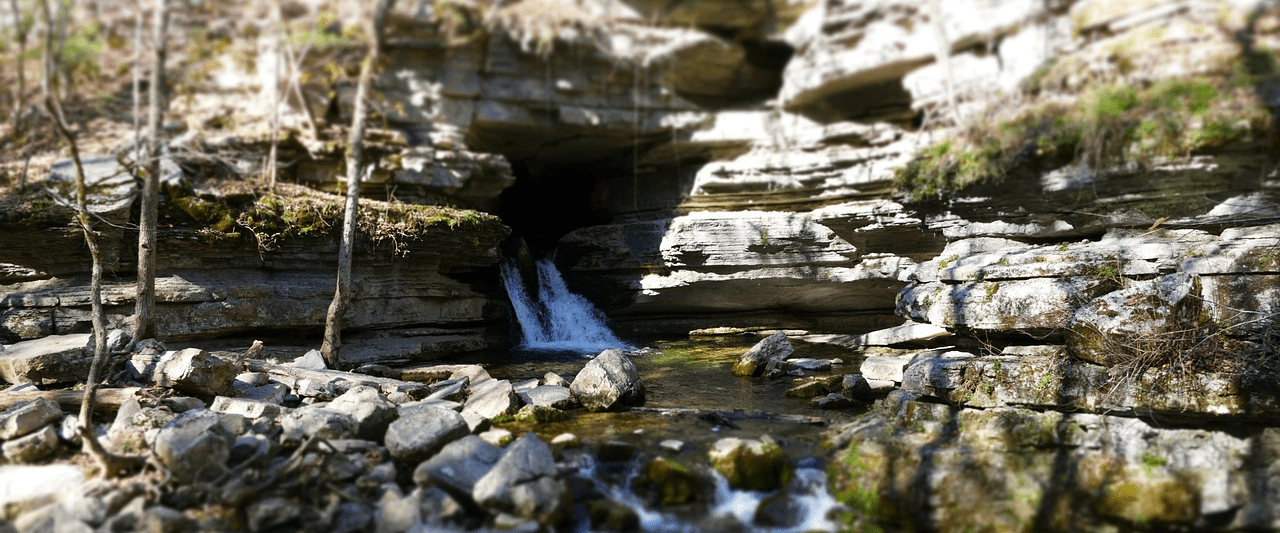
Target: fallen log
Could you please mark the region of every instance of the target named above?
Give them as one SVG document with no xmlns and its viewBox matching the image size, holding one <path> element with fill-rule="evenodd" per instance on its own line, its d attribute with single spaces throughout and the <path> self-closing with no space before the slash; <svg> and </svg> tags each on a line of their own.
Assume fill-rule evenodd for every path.
<svg viewBox="0 0 1280 533">
<path fill-rule="evenodd" d="M 43 398 L 57 402 L 64 411 L 75 412 L 79 410 L 83 399 L 84 392 L 79 390 L 63 390 L 59 391 L 21 391 L 0 393 L 0 410 L 9 408 L 20 403 Z M 95 412 L 110 412 L 118 410 L 123 403 L 130 398 L 138 398 L 140 387 L 126 387 L 122 388 L 98 389 L 95 395 Z"/>
<path fill-rule="evenodd" d="M 268 373 L 277 381 L 287 386 L 297 395 L 312 397 L 326 401 L 331 400 L 355 386 L 364 385 L 376 388 L 384 395 L 400 392 L 414 400 L 423 398 L 430 394 L 431 388 L 421 383 L 328 369 L 316 370 L 272 363 L 260 360 L 247 360 L 243 362 L 248 370 Z"/>
<path fill-rule="evenodd" d="M 830 421 L 822 417 L 776 413 L 756 410 L 749 411 L 736 409 L 732 410 L 716 410 L 681 408 L 629 407 L 625 411 L 640 413 L 666 415 L 690 415 L 705 419 L 712 420 L 720 419 L 728 422 L 749 420 L 754 421 L 773 421 L 825 427 Z"/>
</svg>

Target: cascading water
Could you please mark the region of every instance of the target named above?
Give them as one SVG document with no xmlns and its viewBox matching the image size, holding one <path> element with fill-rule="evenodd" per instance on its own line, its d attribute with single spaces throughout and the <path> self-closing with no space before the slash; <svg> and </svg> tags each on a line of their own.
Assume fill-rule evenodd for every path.
<svg viewBox="0 0 1280 533">
<path fill-rule="evenodd" d="M 508 259 L 501 264 L 503 280 L 521 330 L 520 348 L 532 350 L 550 350 L 594 354 L 609 348 L 631 349 L 628 345 L 617 338 L 606 324 L 604 315 L 583 297 L 570 291 L 553 263 L 548 259 L 536 260 L 537 290 L 531 293 L 515 261 Z"/>
</svg>

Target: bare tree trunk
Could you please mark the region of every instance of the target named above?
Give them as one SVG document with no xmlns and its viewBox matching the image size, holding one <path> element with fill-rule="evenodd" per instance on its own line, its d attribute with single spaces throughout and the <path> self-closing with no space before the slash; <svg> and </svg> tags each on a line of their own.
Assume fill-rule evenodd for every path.
<svg viewBox="0 0 1280 533">
<path fill-rule="evenodd" d="M 280 126 L 280 86 L 281 64 L 284 60 L 283 49 L 283 21 L 281 0 L 275 0 L 271 8 L 273 32 L 273 72 L 269 87 L 271 91 L 271 142 L 266 169 L 269 185 L 269 194 L 274 196 L 276 188 L 276 182 L 278 170 L 278 141 Z"/>
<path fill-rule="evenodd" d="M 25 64 L 26 46 L 30 25 L 23 14 L 17 0 L 10 0 L 10 5 L 14 20 L 15 37 L 18 45 L 16 70 L 17 68 L 17 80 L 16 95 L 12 120 L 12 137 L 16 140 L 23 134 L 23 119 L 26 109 L 26 93 Z"/>
<path fill-rule="evenodd" d="M 942 18 L 942 5 L 941 0 L 933 0 L 930 4 L 932 13 L 931 18 L 935 35 L 936 53 L 936 59 L 944 75 L 944 88 L 951 117 L 957 128 L 961 125 L 961 117 L 958 107 L 954 84 L 954 79 L 951 62 L 951 46 L 944 29 Z"/>
<path fill-rule="evenodd" d="M 132 68 L 132 101 L 133 107 L 134 149 L 133 164 L 136 169 L 140 169 L 142 164 L 141 113 L 141 85 L 143 20 L 144 16 L 144 0 L 138 0 L 136 7 L 134 34 L 134 56 Z"/>
<path fill-rule="evenodd" d="M 75 186 L 77 219 L 90 252 L 92 262 L 90 296 L 94 339 L 94 355 L 87 378 L 80 412 L 79 431 L 87 447 L 98 462 L 104 477 L 113 477 L 122 470 L 129 470 L 142 464 L 142 458 L 116 456 L 106 451 L 98 441 L 92 423 L 92 414 L 103 367 L 108 356 L 105 312 L 101 296 L 101 289 L 103 270 L 101 254 L 86 203 L 87 196 L 84 171 L 76 140 L 65 118 L 56 87 L 52 87 L 45 98 L 45 104 L 60 134 L 68 144 L 76 174 Z M 47 33 L 45 45 L 46 66 L 58 64 L 54 44 L 54 31 Z M 47 0 L 42 0 L 46 22 L 52 30 L 54 22 Z M 54 73 L 46 71 L 44 75 L 46 85 L 51 84 Z"/>
<path fill-rule="evenodd" d="M 372 27 L 370 33 L 370 48 L 362 64 L 355 98 L 352 127 L 349 139 L 347 163 L 347 186 L 343 230 L 340 245 L 335 295 L 327 312 L 324 339 L 320 352 L 328 367 L 340 370 L 340 336 L 345 313 L 350 299 L 352 263 L 352 256 L 358 212 L 360 182 L 363 171 L 362 155 L 365 130 L 366 98 L 374 69 L 380 57 L 386 15 L 395 0 L 379 0 L 372 18 Z"/>
<path fill-rule="evenodd" d="M 161 167 L 161 133 L 164 104 L 164 94 L 167 16 L 165 0 L 156 0 L 154 16 L 154 58 L 149 89 L 149 147 L 147 171 L 144 178 L 140 212 L 135 320 L 133 338 L 139 340 L 155 337 L 155 318 L 156 237 L 158 214 L 158 198 Z"/>
</svg>

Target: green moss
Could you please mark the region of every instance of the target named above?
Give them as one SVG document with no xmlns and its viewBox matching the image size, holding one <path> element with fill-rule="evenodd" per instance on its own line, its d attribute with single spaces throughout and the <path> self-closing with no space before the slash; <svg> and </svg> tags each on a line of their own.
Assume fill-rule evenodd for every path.
<svg viewBox="0 0 1280 533">
<path fill-rule="evenodd" d="M 642 478 L 638 481 L 649 485 L 651 489 L 655 491 L 658 501 L 664 506 L 688 504 L 696 498 L 698 485 L 697 480 L 688 468 L 679 462 L 663 457 L 658 457 L 646 464 L 642 472 Z"/>
<path fill-rule="evenodd" d="M 1082 162 L 1098 169 L 1130 162 L 1143 165 L 1220 148 L 1248 138 L 1256 131 L 1265 131 L 1270 113 L 1259 105 L 1247 87 L 1236 86 L 1233 75 L 1212 75 L 1189 78 L 1162 80 L 1144 88 L 1123 83 L 1101 84 L 1083 94 L 1073 104 L 1050 102 L 1022 109 L 1020 113 L 1002 121 L 975 123 L 957 138 L 923 149 L 916 159 L 898 171 L 894 182 L 899 191 L 914 199 L 935 197 L 976 184 L 1001 182 L 1015 166 L 1033 159 L 1047 159 L 1055 163 Z"/>
</svg>

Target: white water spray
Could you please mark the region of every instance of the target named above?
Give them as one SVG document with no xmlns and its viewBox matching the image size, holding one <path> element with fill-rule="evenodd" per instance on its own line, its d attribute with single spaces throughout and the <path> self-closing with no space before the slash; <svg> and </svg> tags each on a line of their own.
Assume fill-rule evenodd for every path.
<svg viewBox="0 0 1280 533">
<path fill-rule="evenodd" d="M 536 261 L 537 279 L 537 291 L 531 294 L 515 262 L 508 259 L 501 264 L 503 280 L 521 329 L 521 347 L 525 349 L 567 351 L 589 354 L 595 354 L 610 348 L 631 349 L 628 345 L 617 338 L 606 324 L 604 315 L 583 297 L 570 291 L 558 271 L 549 259 Z"/>
</svg>

